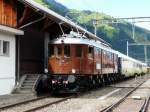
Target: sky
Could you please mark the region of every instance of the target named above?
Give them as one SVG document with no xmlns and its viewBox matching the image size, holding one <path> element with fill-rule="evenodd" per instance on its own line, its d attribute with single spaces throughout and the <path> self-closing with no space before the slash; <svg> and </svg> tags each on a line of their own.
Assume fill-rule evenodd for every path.
<svg viewBox="0 0 150 112">
<path fill-rule="evenodd" d="M 56 0 L 56 1 L 61 3 L 71 9 L 86 10 L 90 10 L 100 12 L 102 12 L 106 14 L 117 18 L 126 17 L 150 17 L 150 0 Z M 147 23 L 136 23 L 136 25 L 143 27 L 149 30 L 150 30 L 150 22 L 146 22 Z M 150 21 L 150 19 L 148 19 L 149 21 Z"/>
</svg>

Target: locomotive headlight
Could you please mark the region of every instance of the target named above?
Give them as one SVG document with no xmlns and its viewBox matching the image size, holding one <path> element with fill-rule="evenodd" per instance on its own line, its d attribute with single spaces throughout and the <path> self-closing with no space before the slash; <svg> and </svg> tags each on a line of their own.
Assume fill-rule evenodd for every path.
<svg viewBox="0 0 150 112">
<path fill-rule="evenodd" d="M 68 84 L 68 81 L 63 81 L 64 84 Z"/>
<path fill-rule="evenodd" d="M 76 73 L 76 70 L 74 69 L 72 69 L 72 73 Z"/>
<path fill-rule="evenodd" d="M 70 83 L 74 83 L 76 79 L 77 78 L 73 75 L 69 75 L 68 78 L 68 82 Z"/>
<path fill-rule="evenodd" d="M 55 84 L 57 82 L 54 80 L 52 80 L 52 84 Z"/>
<path fill-rule="evenodd" d="M 45 73 L 48 73 L 48 69 L 46 67 L 44 70 Z"/>
</svg>

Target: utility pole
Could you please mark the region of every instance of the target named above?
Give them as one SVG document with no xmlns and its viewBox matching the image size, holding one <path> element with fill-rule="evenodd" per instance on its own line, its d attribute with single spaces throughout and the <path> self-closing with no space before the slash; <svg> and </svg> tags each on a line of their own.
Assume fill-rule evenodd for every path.
<svg viewBox="0 0 150 112">
<path fill-rule="evenodd" d="M 128 46 L 128 39 L 127 42 L 127 57 L 128 55 L 128 51 L 129 53 L 128 49 L 129 51 Z"/>
<path fill-rule="evenodd" d="M 147 47 L 148 46 L 144 45 L 144 51 L 145 59 L 145 63 L 147 63 Z"/>
<path fill-rule="evenodd" d="M 135 23 L 134 25 L 135 22 L 133 18 L 132 21 L 132 37 L 134 41 L 135 35 Z"/>
<path fill-rule="evenodd" d="M 97 23 L 98 25 L 97 21 L 99 20 L 95 19 L 93 20 L 94 32 L 95 36 L 97 36 Z"/>
</svg>

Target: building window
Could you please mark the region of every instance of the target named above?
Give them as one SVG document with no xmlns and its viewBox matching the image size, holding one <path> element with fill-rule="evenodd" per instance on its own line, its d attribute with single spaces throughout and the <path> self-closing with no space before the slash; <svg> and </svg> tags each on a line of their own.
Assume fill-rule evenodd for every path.
<svg viewBox="0 0 150 112">
<path fill-rule="evenodd" d="M 64 48 L 64 57 L 70 57 L 70 46 L 69 45 L 65 45 Z"/>
<path fill-rule="evenodd" d="M 3 41 L 3 55 L 9 56 L 9 42 L 7 41 Z"/>
<path fill-rule="evenodd" d="M 0 55 L 5 56 L 9 56 L 10 48 L 10 43 L 11 42 L 7 41 L 0 40 Z"/>
<path fill-rule="evenodd" d="M 76 49 L 76 57 L 82 57 L 82 47 L 81 46 L 77 46 Z"/>
</svg>

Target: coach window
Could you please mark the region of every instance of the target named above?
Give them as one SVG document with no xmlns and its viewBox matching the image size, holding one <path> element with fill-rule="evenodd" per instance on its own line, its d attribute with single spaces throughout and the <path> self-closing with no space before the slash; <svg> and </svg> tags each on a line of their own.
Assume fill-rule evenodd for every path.
<svg viewBox="0 0 150 112">
<path fill-rule="evenodd" d="M 109 56 L 109 60 L 112 61 L 112 53 L 110 52 Z"/>
<path fill-rule="evenodd" d="M 3 41 L 3 53 L 2 54 L 6 56 L 9 56 L 9 44 L 11 44 L 7 41 Z"/>
<path fill-rule="evenodd" d="M 65 45 L 64 48 L 64 57 L 70 57 L 70 46 L 69 45 Z"/>
<path fill-rule="evenodd" d="M 114 54 L 112 52 L 111 57 L 112 62 L 113 60 L 113 56 Z"/>
<path fill-rule="evenodd" d="M 61 46 L 56 46 L 55 50 L 56 48 L 56 56 L 59 57 L 60 57 L 62 53 L 61 50 L 62 52 Z"/>
<path fill-rule="evenodd" d="M 100 50 L 99 48 L 98 53 L 99 59 L 101 56 L 101 48 Z"/>
<path fill-rule="evenodd" d="M 88 52 L 88 56 L 89 58 L 93 58 L 94 48 L 90 46 L 89 47 Z"/>
<path fill-rule="evenodd" d="M 82 47 L 81 46 L 77 46 L 76 49 L 76 57 L 82 57 Z"/>
<path fill-rule="evenodd" d="M 106 57 L 107 61 L 109 58 L 109 53 L 110 52 L 106 51 Z"/>
<path fill-rule="evenodd" d="M 53 45 L 49 45 L 49 57 L 54 57 L 54 46 Z"/>
</svg>

